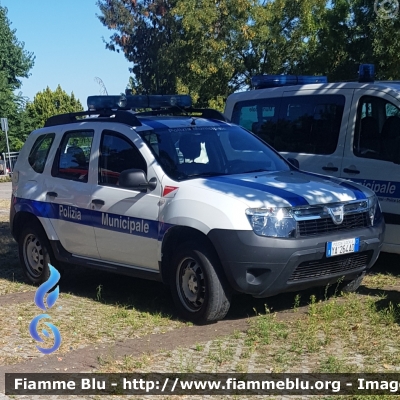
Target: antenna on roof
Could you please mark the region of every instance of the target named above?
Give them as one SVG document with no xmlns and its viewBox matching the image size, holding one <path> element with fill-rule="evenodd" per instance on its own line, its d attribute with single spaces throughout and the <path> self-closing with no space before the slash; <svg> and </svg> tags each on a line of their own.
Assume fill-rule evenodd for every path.
<svg viewBox="0 0 400 400">
<path fill-rule="evenodd" d="M 108 93 L 104 83 L 101 78 L 97 77 L 94 78 L 94 79 L 100 86 L 101 87 L 100 92 L 101 95 L 108 95 Z"/>
</svg>

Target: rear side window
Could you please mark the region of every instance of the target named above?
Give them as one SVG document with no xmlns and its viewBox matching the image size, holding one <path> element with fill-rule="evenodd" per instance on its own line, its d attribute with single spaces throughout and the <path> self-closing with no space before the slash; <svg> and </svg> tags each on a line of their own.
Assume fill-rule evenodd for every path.
<svg viewBox="0 0 400 400">
<path fill-rule="evenodd" d="M 65 133 L 58 152 L 58 157 L 56 157 L 52 175 L 60 178 L 80 181 L 83 182 L 88 182 L 89 161 L 93 137 L 93 131 L 84 130 L 82 131 L 73 131 Z"/>
<path fill-rule="evenodd" d="M 48 133 L 50 134 L 45 134 L 38 137 L 31 149 L 30 153 L 28 157 L 28 161 L 33 170 L 38 173 L 43 173 L 44 169 L 55 135 L 54 133 Z"/>
<path fill-rule="evenodd" d="M 336 150 L 341 124 L 345 102 L 344 95 L 304 95 L 267 99 L 260 99 L 236 103 L 232 121 L 238 123 L 250 130 L 267 142 L 277 150 L 283 152 L 289 152 L 315 154 L 332 154 Z"/>
</svg>

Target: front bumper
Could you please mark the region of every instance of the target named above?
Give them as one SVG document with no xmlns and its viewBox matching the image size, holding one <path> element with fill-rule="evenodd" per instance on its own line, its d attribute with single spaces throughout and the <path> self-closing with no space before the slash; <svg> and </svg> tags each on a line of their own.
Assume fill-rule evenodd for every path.
<svg viewBox="0 0 400 400">
<path fill-rule="evenodd" d="M 334 283 L 339 280 L 346 281 L 352 280 L 372 267 L 378 258 L 383 243 L 385 227 L 383 219 L 371 227 L 358 229 L 315 237 L 288 239 L 261 237 L 251 231 L 211 230 L 208 235 L 217 252 L 228 280 L 233 289 L 239 292 L 250 294 L 256 297 L 268 297 L 284 292 L 290 292 Z M 333 257 L 326 257 L 326 243 L 356 237 L 360 238 L 360 245 L 359 252 Z"/>
</svg>

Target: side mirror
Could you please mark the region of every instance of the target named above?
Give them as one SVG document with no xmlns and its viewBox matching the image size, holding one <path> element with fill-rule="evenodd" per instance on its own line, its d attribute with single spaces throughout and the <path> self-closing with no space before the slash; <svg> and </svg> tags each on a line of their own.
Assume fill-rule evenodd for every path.
<svg viewBox="0 0 400 400">
<path fill-rule="evenodd" d="M 120 173 L 119 180 L 119 186 L 123 188 L 132 189 L 143 191 L 148 189 L 153 190 L 157 187 L 157 179 L 153 178 L 148 182 L 146 174 L 143 170 L 135 169 L 128 169 L 130 170 L 125 170 Z"/>
<path fill-rule="evenodd" d="M 298 160 L 294 158 L 288 158 L 287 161 L 298 169 L 300 169 L 300 165 Z"/>
</svg>

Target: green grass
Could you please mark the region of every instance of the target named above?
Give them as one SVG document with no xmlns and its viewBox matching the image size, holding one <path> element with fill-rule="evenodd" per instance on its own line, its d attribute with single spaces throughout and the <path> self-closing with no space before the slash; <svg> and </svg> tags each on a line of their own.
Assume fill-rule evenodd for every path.
<svg viewBox="0 0 400 400">
<path fill-rule="evenodd" d="M 272 312 L 267 304 L 263 312 L 255 312 L 256 317 L 249 320 L 249 328 L 247 332 L 235 332 L 231 335 L 217 338 L 205 343 L 196 343 L 192 349 L 179 348 L 165 353 L 153 354 L 152 361 L 137 372 L 164 371 L 167 364 L 169 372 L 251 372 L 302 373 L 397 372 L 400 364 L 400 347 L 397 340 L 400 335 L 400 307 L 395 293 L 391 290 L 372 288 L 372 294 L 367 293 L 372 284 L 367 280 L 367 286 L 358 293 L 330 296 L 326 290 L 321 298 L 309 293 L 306 311 L 304 305 L 306 292 L 301 293 L 301 298 L 295 294 L 287 300 L 293 304 L 292 312 Z M 110 360 L 109 364 L 102 367 L 101 372 L 116 371 L 116 360 Z M 390 277 L 396 288 L 400 280 L 399 276 Z M 381 272 L 380 283 L 384 280 L 385 273 Z"/>
<path fill-rule="evenodd" d="M 248 332 L 235 331 L 232 335 L 215 338 L 207 342 L 198 342 L 190 348 L 177 348 L 164 352 L 160 349 L 135 357 L 128 354 L 123 357 L 117 357 L 112 353 L 98 357 L 99 372 L 177 372 L 181 373 L 198 372 L 298 372 L 323 373 L 368 372 L 398 372 L 400 361 L 400 348 L 398 341 L 400 334 L 400 295 L 399 258 L 383 258 L 365 279 L 359 293 L 340 296 L 333 288 L 283 295 L 268 299 L 254 299 L 244 296 L 235 297 L 228 319 L 245 318 L 250 315 Z M 67 273 L 60 282 L 60 297 L 55 308 L 49 311 L 63 338 L 60 354 L 89 345 L 139 337 L 152 333 L 163 333 L 174 329 L 179 338 L 179 328 L 187 324 L 173 317 L 175 310 L 167 288 L 158 283 L 128 278 L 96 271 L 76 269 Z M 30 352 L 37 355 L 36 344 L 29 336 L 28 327 L 30 320 L 39 312 L 33 302 L 5 305 L 0 308 L 0 319 L 11 322 L 0 327 L 3 345 L 10 348 L 0 352 L 0 364 L 11 364 L 21 360 L 20 352 Z M 34 286 L 25 284 L 20 270 L 16 245 L 8 231 L 8 215 L 2 213 L 0 217 L 0 295 L 36 290 Z M 373 396 L 362 396 L 363 400 L 378 398 Z"/>
<path fill-rule="evenodd" d="M 140 337 L 149 333 L 161 333 L 184 326 L 184 322 L 171 317 L 174 308 L 167 289 L 162 284 L 105 273 L 93 270 L 77 268 L 66 273 L 60 281 L 60 297 L 55 307 L 48 311 L 62 335 L 63 341 L 59 353 L 63 354 L 86 345 L 102 342 L 112 342 L 118 339 Z M 0 320 L 13 322 L 0 325 L 0 335 L 12 348 L 15 354 L 7 358 L 0 348 L 0 364 L 19 359 L 18 354 L 28 351 L 37 356 L 36 344 L 29 335 L 28 327 L 30 320 L 40 312 L 34 303 L 34 292 L 38 287 L 26 283 L 19 263 L 17 245 L 10 235 L 8 223 L 8 215 L 0 214 L 0 296 L 28 292 L 32 292 L 31 302 L 25 299 L 12 304 L 5 304 L 0 307 Z M 9 201 L 0 201 L 0 210 L 4 207 L 9 207 Z"/>
</svg>

